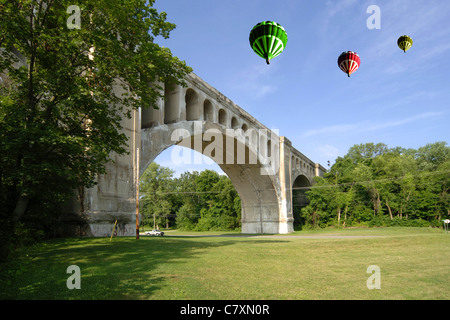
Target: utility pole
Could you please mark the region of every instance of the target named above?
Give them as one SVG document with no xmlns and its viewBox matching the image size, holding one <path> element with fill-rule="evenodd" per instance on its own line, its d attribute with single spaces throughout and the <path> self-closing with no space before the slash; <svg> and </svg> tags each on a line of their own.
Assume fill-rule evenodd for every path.
<svg viewBox="0 0 450 320">
<path fill-rule="evenodd" d="M 139 113 L 135 110 L 134 109 L 133 126 L 133 166 L 135 166 L 134 171 L 134 182 L 135 188 L 136 216 L 136 238 L 138 241 L 139 237 L 139 147 L 137 147 L 136 138 L 137 124 L 139 124 L 138 117 L 139 117 Z"/>
<path fill-rule="evenodd" d="M 136 239 L 139 239 L 139 148 L 137 148 L 136 153 L 137 151 L 136 160 L 136 204 Z"/>
</svg>

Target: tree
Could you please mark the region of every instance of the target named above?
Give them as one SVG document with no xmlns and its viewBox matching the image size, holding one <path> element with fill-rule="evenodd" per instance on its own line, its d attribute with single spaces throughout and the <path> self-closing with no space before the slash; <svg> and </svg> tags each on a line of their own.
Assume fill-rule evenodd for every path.
<svg viewBox="0 0 450 320">
<path fill-rule="evenodd" d="M 367 190 L 368 193 L 373 204 L 373 211 L 375 216 L 380 212 L 381 208 L 381 203 L 379 187 L 379 183 L 374 177 L 374 173 L 372 167 L 366 165 L 360 162 L 355 168 L 353 172 L 354 180 L 360 185 Z"/>
<path fill-rule="evenodd" d="M 445 217 L 450 217 L 450 199 L 449 192 L 450 160 L 441 163 L 436 166 L 436 170 L 422 172 L 418 175 L 416 184 L 417 186 L 415 206 L 417 207 L 416 216 L 425 219 L 435 218 L 439 221 Z"/>
<path fill-rule="evenodd" d="M 219 191 L 214 189 L 214 185 L 219 181 L 220 177 L 218 173 L 212 170 L 203 170 L 195 179 L 196 190 L 198 194 L 200 201 L 199 205 L 203 207 L 208 207 L 215 197 L 214 193 Z"/>
<path fill-rule="evenodd" d="M 306 222 L 315 225 L 324 225 L 341 221 L 343 211 L 345 220 L 351 223 L 367 223 L 371 225 L 424 225 L 424 221 L 432 225 L 440 225 L 441 218 L 449 216 L 449 195 L 450 149 L 445 142 L 428 143 L 417 150 L 398 147 L 390 148 L 381 143 L 373 143 L 361 144 L 352 146 L 344 157 L 337 158 L 335 163 L 322 178 L 317 179 L 316 183 L 308 194 L 309 205 L 302 211 Z"/>
<path fill-rule="evenodd" d="M 192 70 L 171 54 L 170 50 L 153 43 L 156 36 L 167 38 L 176 25 L 166 22 L 166 13 L 159 13 L 152 6 L 154 1 L 128 0 L 85 0 L 79 8 L 80 28 L 69 29 L 67 9 L 74 2 L 66 0 L 0 0 L 0 71 L 4 80 L 0 86 L 0 129 L 2 133 L 0 145 L 0 192 L 3 244 L 0 256 L 5 257 L 9 241 L 16 225 L 31 206 L 45 208 L 48 202 L 61 204 L 78 187 L 92 187 L 97 174 L 103 173 L 111 152 L 125 154 L 126 137 L 121 131 L 121 121 L 123 117 L 130 117 L 132 109 L 155 107 L 158 99 L 163 97 L 160 83 L 173 84 L 184 84 L 183 77 Z"/>
<path fill-rule="evenodd" d="M 240 215 L 241 213 L 240 200 L 236 191 L 229 178 L 225 176 L 220 176 L 217 172 L 210 170 L 204 170 L 196 179 L 196 183 L 199 200 L 199 204 L 198 208 L 201 217 L 198 221 L 196 228 L 198 230 L 224 230 L 235 229 L 240 226 Z"/>
<path fill-rule="evenodd" d="M 417 173 L 417 165 L 415 159 L 410 155 L 401 153 L 394 151 L 376 157 L 373 161 L 372 165 L 373 165 L 378 182 L 379 191 L 389 212 L 391 220 L 393 219 L 393 211 L 396 211 L 398 216 L 402 218 L 407 209 L 411 199 L 413 198 L 416 189 L 416 185 L 414 177 Z"/>
<path fill-rule="evenodd" d="M 347 215 L 349 211 L 350 206 L 353 201 L 354 197 L 354 187 L 355 183 L 353 173 L 355 166 L 355 161 L 350 156 L 346 155 L 345 157 L 338 157 L 329 172 L 325 174 L 325 178 L 326 177 L 330 184 L 335 184 L 337 187 L 333 188 L 334 194 L 333 199 L 330 200 L 336 208 L 337 214 L 337 218 L 338 224 L 341 220 L 342 208 L 344 211 L 344 224 L 347 219 Z"/>
<path fill-rule="evenodd" d="M 441 188 L 439 191 L 438 196 L 436 210 L 436 216 L 437 220 L 441 221 L 441 219 L 445 216 L 450 219 L 450 192 L 449 194 L 450 188 L 450 159 L 448 159 L 439 165 L 437 169 L 436 179 L 439 179 Z"/>
<path fill-rule="evenodd" d="M 448 180 L 450 169 L 450 147 L 448 147 L 446 142 L 429 143 L 425 146 L 418 149 L 416 155 L 416 159 L 419 172 L 417 179 L 416 201 L 416 215 L 423 219 L 428 219 L 433 218 L 438 219 L 445 215 L 449 216 L 449 196 L 448 191 L 449 189 Z"/>
<path fill-rule="evenodd" d="M 326 221 L 321 220 L 321 218 L 327 219 L 329 210 L 328 204 L 331 202 L 331 192 L 332 187 L 326 179 L 321 177 L 315 177 L 314 182 L 314 186 L 309 190 L 306 193 L 309 203 L 307 206 L 301 209 L 301 215 L 305 222 L 305 224 L 313 227 L 317 227 Z"/>
<path fill-rule="evenodd" d="M 195 208 L 191 203 L 184 203 L 180 208 L 177 213 L 176 218 L 176 224 L 178 229 L 185 230 L 194 230 L 198 219 L 196 215 Z"/>
<path fill-rule="evenodd" d="M 367 165 L 370 165 L 372 159 L 379 155 L 385 154 L 388 150 L 387 145 L 383 143 L 376 143 L 378 144 L 370 143 L 361 144 L 352 146 L 349 150 L 346 156 L 353 160 L 354 164 L 362 162 Z"/>
<path fill-rule="evenodd" d="M 140 194 L 142 193 L 141 203 L 143 204 L 142 213 L 144 217 L 144 222 L 148 222 L 152 220 L 154 230 L 158 223 L 162 223 L 165 216 L 169 215 L 171 212 L 171 204 L 169 200 L 168 193 L 173 191 L 174 189 L 172 178 L 174 173 L 174 171 L 168 168 L 161 166 L 154 162 L 152 162 L 145 171 L 140 180 L 139 188 Z"/>
<path fill-rule="evenodd" d="M 417 151 L 417 157 L 418 165 L 420 170 L 436 170 L 438 166 L 445 162 L 450 160 L 450 147 L 447 146 L 447 142 L 440 142 L 430 143 L 423 147 L 420 147 Z"/>
<path fill-rule="evenodd" d="M 197 187 L 196 183 L 199 172 L 195 171 L 191 172 L 188 171 L 181 174 L 180 177 L 175 179 L 175 183 L 177 193 L 172 200 L 173 209 L 176 214 L 176 222 L 177 228 L 185 230 L 193 230 L 200 216 L 199 209 L 200 211 L 200 200 L 198 194 L 196 193 Z"/>
<path fill-rule="evenodd" d="M 240 199 L 236 191 L 229 178 L 225 176 L 220 176 L 218 181 L 213 185 L 211 190 L 215 190 L 218 192 L 212 195 L 215 196 L 209 201 L 207 213 L 208 217 L 214 217 L 214 228 L 220 230 L 237 229 L 240 225 L 241 212 Z"/>
</svg>

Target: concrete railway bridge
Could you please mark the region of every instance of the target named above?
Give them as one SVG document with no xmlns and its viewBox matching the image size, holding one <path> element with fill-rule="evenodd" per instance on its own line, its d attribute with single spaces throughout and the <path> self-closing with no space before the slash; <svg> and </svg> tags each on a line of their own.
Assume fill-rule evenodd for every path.
<svg viewBox="0 0 450 320">
<path fill-rule="evenodd" d="M 118 235 L 131 236 L 136 235 L 136 182 L 151 162 L 164 150 L 174 145 L 182 146 L 198 151 L 215 161 L 231 180 L 241 199 L 242 213 L 242 233 L 285 234 L 293 231 L 293 207 L 303 203 L 302 188 L 311 186 L 314 176 L 322 176 L 325 170 L 320 164 L 315 163 L 293 147 L 290 141 L 262 124 L 244 110 L 192 72 L 185 79 L 187 86 L 164 86 L 164 98 L 158 102 L 159 109 L 144 109 L 134 112 L 132 119 L 123 119 L 123 130 L 129 139 L 128 155 L 122 156 L 115 154 L 110 155 L 114 161 L 107 165 L 107 174 L 97 176 L 97 186 L 79 191 L 78 200 L 73 202 L 66 218 L 68 222 L 77 220 L 81 215 L 87 223 L 82 226 L 73 224 L 71 232 L 91 236 L 110 236 L 115 220 L 118 221 Z M 183 159 L 177 158 L 181 160 L 196 161 L 195 158 Z M 172 153 L 176 158 L 181 155 Z"/>
</svg>

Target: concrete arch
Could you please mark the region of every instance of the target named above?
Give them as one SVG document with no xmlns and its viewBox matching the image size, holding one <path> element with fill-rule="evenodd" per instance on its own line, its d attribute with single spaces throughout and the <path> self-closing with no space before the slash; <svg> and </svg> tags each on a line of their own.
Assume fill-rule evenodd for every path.
<svg viewBox="0 0 450 320">
<path fill-rule="evenodd" d="M 242 233 L 280 233 L 281 229 L 280 225 L 279 210 L 281 198 L 277 186 L 277 179 L 275 175 L 263 174 L 265 169 L 264 161 L 254 148 L 246 143 L 245 139 L 238 134 L 230 137 L 229 132 L 214 125 L 206 126 L 199 121 L 192 122 L 182 122 L 168 126 L 145 129 L 141 131 L 141 146 L 142 150 L 140 158 L 140 175 L 142 175 L 148 165 L 162 152 L 173 145 L 177 145 L 198 151 L 216 162 L 219 166 L 228 176 L 239 194 L 241 201 Z M 175 162 L 182 160 L 183 156 L 175 154 L 171 160 Z M 195 159 L 187 159 L 183 160 L 195 161 Z M 251 159 L 257 159 L 252 163 Z"/>
<path fill-rule="evenodd" d="M 298 174 L 293 181 L 293 188 L 307 188 L 312 186 L 312 184 L 308 177 L 303 174 Z"/>
</svg>

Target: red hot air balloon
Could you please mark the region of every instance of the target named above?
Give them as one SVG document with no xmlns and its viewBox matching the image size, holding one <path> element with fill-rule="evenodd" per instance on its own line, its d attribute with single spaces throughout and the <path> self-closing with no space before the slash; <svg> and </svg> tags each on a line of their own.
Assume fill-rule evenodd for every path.
<svg viewBox="0 0 450 320">
<path fill-rule="evenodd" d="M 360 58 L 356 52 L 351 51 L 342 52 L 338 59 L 338 65 L 340 69 L 348 75 L 348 77 L 359 68 L 360 64 Z"/>
</svg>

